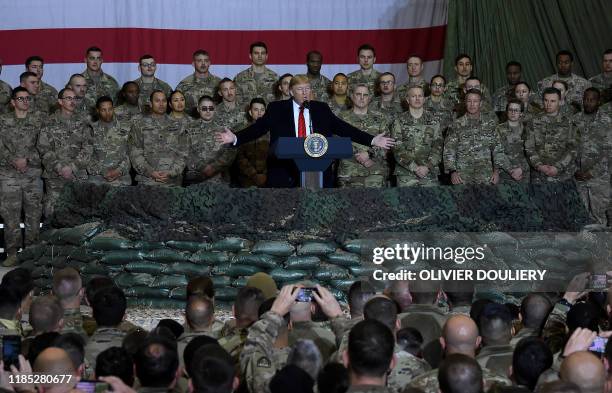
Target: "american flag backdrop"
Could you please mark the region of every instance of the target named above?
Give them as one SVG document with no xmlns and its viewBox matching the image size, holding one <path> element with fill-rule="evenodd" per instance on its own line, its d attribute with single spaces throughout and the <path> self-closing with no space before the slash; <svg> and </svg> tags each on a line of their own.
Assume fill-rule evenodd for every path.
<svg viewBox="0 0 612 393">
<path fill-rule="evenodd" d="M 157 76 L 174 87 L 184 77 L 193 72 L 190 55 L 199 47 L 210 52 L 212 62 L 211 72 L 221 77 L 232 77 L 249 65 L 249 44 L 254 41 L 267 42 L 269 55 L 268 66 L 278 73 L 306 73 L 305 56 L 309 50 L 317 49 L 324 55 L 322 73 L 330 78 L 337 72 L 350 72 L 358 69 L 356 48 L 365 42 L 373 45 L 377 52 L 376 70 L 395 72 L 399 84 L 407 78 L 405 64 L 408 54 L 419 53 L 425 60 L 425 74 L 429 77 L 441 70 L 447 20 L 448 0 L 115 0 L 0 0 L 0 55 L 3 65 L 1 78 L 16 87 L 26 57 L 40 54 L 45 60 L 44 80 L 59 89 L 65 85 L 70 74 L 84 71 L 84 52 L 88 46 L 99 46 L 103 51 L 104 63 L 103 70 L 112 75 L 121 83 L 138 77 L 137 60 L 144 53 L 152 54 L 158 63 Z"/>
</svg>

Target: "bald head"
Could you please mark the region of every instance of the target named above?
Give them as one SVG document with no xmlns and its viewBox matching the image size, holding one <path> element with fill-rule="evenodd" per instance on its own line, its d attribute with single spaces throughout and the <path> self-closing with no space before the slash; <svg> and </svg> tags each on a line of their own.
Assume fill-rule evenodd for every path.
<svg viewBox="0 0 612 393">
<path fill-rule="evenodd" d="M 214 305 L 211 299 L 205 296 L 195 295 L 189 298 L 186 308 L 186 319 L 191 328 L 195 330 L 204 329 L 210 326 L 213 321 L 214 313 Z"/>
<path fill-rule="evenodd" d="M 82 281 L 79 272 L 73 268 L 67 267 L 56 272 L 53 277 L 53 293 L 65 307 L 66 303 L 73 301 L 79 297 L 82 286 Z"/>
<path fill-rule="evenodd" d="M 475 356 L 475 351 L 480 343 L 480 338 L 477 326 L 472 319 L 464 315 L 454 315 L 447 320 L 444 326 L 442 338 L 444 347 L 446 354 L 459 353 L 470 356 Z"/>
<path fill-rule="evenodd" d="M 61 348 L 51 347 L 44 350 L 37 356 L 33 366 L 33 373 L 59 375 L 76 375 L 76 371 L 73 363 L 67 352 Z M 47 389 L 57 386 L 67 386 L 61 383 L 56 385 L 52 384 L 43 384 L 41 385 Z"/>
<path fill-rule="evenodd" d="M 561 380 L 574 383 L 579 387 L 582 393 L 603 393 L 606 380 L 606 373 L 602 361 L 592 354 L 585 351 L 573 353 L 564 360 L 561 366 L 560 373 Z"/>
</svg>

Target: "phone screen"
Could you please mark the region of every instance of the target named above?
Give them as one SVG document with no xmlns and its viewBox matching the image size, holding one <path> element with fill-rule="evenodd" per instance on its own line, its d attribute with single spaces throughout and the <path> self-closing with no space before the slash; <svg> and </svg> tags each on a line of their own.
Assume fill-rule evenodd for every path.
<svg viewBox="0 0 612 393">
<path fill-rule="evenodd" d="M 600 353 L 604 353 L 608 339 L 597 336 L 592 344 L 589 348 L 588 350 L 594 352 Z"/>
<path fill-rule="evenodd" d="M 13 365 L 18 368 L 19 366 L 19 359 L 18 357 L 21 352 L 21 337 L 16 335 L 8 335 L 2 337 L 2 357 L 4 364 L 4 369 L 8 371 L 10 370 L 10 366 Z"/>
<path fill-rule="evenodd" d="M 595 290 L 605 290 L 607 287 L 607 278 L 606 274 L 595 274 L 591 275 L 590 289 Z"/>
<path fill-rule="evenodd" d="M 109 384 L 101 381 L 93 380 L 81 380 L 76 384 L 76 389 L 83 391 L 85 393 L 103 393 L 110 390 Z"/>
<path fill-rule="evenodd" d="M 296 301 L 301 302 L 311 302 L 312 300 L 312 293 L 315 288 L 299 288 L 299 292 Z"/>
</svg>

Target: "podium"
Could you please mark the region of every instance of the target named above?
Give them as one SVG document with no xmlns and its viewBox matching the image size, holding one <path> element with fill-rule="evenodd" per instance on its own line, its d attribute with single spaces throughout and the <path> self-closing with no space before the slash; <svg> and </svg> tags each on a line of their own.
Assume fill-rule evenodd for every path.
<svg viewBox="0 0 612 393">
<path fill-rule="evenodd" d="M 313 157 L 306 153 L 305 142 L 307 138 L 285 137 L 280 137 L 275 143 L 272 148 L 274 155 L 279 159 L 292 159 L 300 172 L 300 183 L 302 188 L 315 189 L 323 188 L 323 173 L 331 164 L 334 160 L 338 159 L 351 158 L 353 155 L 351 138 L 337 137 L 324 138 L 327 142 L 327 149 L 320 157 Z"/>
</svg>

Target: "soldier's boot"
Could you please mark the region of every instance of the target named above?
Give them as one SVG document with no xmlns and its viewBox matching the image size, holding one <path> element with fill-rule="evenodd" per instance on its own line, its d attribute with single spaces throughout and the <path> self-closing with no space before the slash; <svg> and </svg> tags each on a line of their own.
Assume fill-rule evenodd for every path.
<svg viewBox="0 0 612 393">
<path fill-rule="evenodd" d="M 10 252 L 4 262 L 3 261 L 2 266 L 7 267 L 11 267 L 17 264 L 17 254 L 14 252 Z"/>
</svg>

